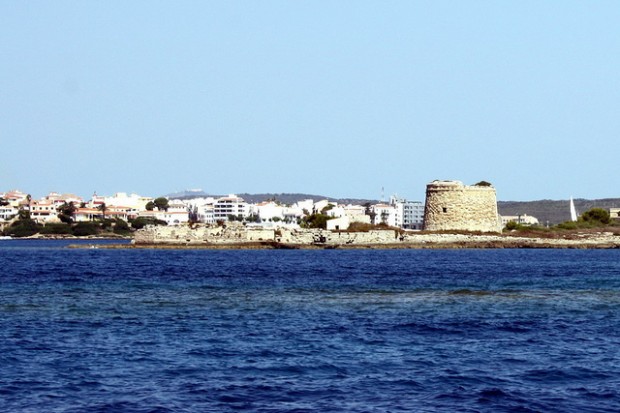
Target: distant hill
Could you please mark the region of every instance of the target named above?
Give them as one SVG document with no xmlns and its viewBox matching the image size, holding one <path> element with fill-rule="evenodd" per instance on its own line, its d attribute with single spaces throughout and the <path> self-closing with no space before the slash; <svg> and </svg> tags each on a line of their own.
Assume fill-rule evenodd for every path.
<svg viewBox="0 0 620 413">
<path fill-rule="evenodd" d="M 555 225 L 570 220 L 569 200 L 540 200 L 536 201 L 498 201 L 498 208 L 500 215 L 520 215 L 525 214 L 536 217 L 539 221 L 541 225 Z M 606 199 L 591 200 L 583 199 L 573 199 L 578 215 L 590 209 L 595 207 L 607 209 L 620 207 L 620 198 L 610 198 Z"/>
<path fill-rule="evenodd" d="M 262 202 L 267 200 L 274 199 L 284 204 L 293 204 L 299 201 L 310 199 L 314 201 L 327 200 L 340 204 L 353 204 L 362 205 L 368 202 L 373 203 L 378 203 L 379 201 L 375 200 L 351 198 L 336 198 L 319 195 L 296 193 L 276 193 L 250 194 L 245 193 L 237 195 L 241 196 L 246 202 L 255 203 Z"/>
<path fill-rule="evenodd" d="M 190 199 L 202 197 L 208 197 L 209 195 L 201 189 L 194 189 L 190 190 L 185 190 L 164 195 L 163 196 L 169 199 Z"/>
</svg>

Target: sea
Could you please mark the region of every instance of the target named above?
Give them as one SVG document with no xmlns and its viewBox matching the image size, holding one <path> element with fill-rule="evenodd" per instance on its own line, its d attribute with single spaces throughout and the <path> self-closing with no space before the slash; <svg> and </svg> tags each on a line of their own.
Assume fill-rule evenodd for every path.
<svg viewBox="0 0 620 413">
<path fill-rule="evenodd" d="M 67 248 L 81 241 L 1 240 L 0 245 L 0 412 L 567 412 L 620 412 L 620 250 L 518 249 L 395 250 L 195 250 Z"/>
</svg>

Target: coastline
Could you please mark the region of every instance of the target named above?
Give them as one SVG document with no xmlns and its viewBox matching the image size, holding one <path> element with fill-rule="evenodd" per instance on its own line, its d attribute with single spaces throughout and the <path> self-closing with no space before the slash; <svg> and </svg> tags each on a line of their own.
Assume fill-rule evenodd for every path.
<svg viewBox="0 0 620 413">
<path fill-rule="evenodd" d="M 309 250 L 332 249 L 350 250 L 369 249 L 514 249 L 620 249 L 620 236 L 609 233 L 581 234 L 572 234 L 570 238 L 556 238 L 530 237 L 506 235 L 485 235 L 445 234 L 422 234 L 409 236 L 405 241 L 368 243 L 338 244 L 303 243 L 284 243 L 275 241 L 215 242 L 188 242 L 184 243 L 159 241 L 152 243 L 108 244 L 104 245 L 86 244 L 72 244 L 68 248 L 134 249 L 156 249 L 227 250 L 290 249 L 302 249 Z"/>
</svg>

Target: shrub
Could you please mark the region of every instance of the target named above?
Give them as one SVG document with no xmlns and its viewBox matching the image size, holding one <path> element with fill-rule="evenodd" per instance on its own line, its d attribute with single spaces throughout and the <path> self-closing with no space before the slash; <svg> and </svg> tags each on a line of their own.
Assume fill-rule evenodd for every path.
<svg viewBox="0 0 620 413">
<path fill-rule="evenodd" d="M 347 230 L 349 232 L 367 232 L 374 228 L 375 227 L 373 224 L 360 222 L 351 222 Z"/>
<path fill-rule="evenodd" d="M 11 224 L 11 226 L 4 231 L 6 235 L 14 237 L 26 237 L 31 236 L 39 232 L 42 227 L 34 221 L 28 218 L 29 219 L 20 219 Z"/>
<path fill-rule="evenodd" d="M 73 228 L 73 235 L 78 236 L 85 236 L 94 235 L 98 234 L 99 230 L 97 224 L 92 222 L 78 222 Z"/>
<path fill-rule="evenodd" d="M 114 227 L 113 232 L 119 234 L 126 234 L 130 232 L 131 232 L 131 230 L 128 223 L 125 221 L 121 219 L 117 219 L 114 224 Z"/>
<path fill-rule="evenodd" d="M 72 234 L 72 230 L 71 226 L 67 223 L 49 223 L 44 226 L 40 231 L 41 234 Z"/>
<path fill-rule="evenodd" d="M 516 222 L 514 221 L 510 221 L 506 224 L 505 229 L 510 231 L 515 230 L 519 227 L 519 224 Z"/>
<path fill-rule="evenodd" d="M 605 224 L 605 225 L 610 223 L 610 216 L 608 211 L 604 209 L 600 208 L 593 208 L 581 214 L 580 219 L 586 222 L 595 223 Z"/>
<path fill-rule="evenodd" d="M 473 185 L 475 186 L 479 186 L 488 187 L 492 186 L 492 184 L 486 181 L 480 181 Z"/>
<path fill-rule="evenodd" d="M 567 221 L 563 223 L 557 225 L 557 228 L 567 230 L 573 230 L 578 228 L 578 224 L 575 222 L 569 221 Z"/>
<path fill-rule="evenodd" d="M 168 224 L 164 221 L 149 217 L 138 217 L 131 221 L 131 227 L 135 229 L 140 229 L 148 225 L 166 225 Z"/>
<path fill-rule="evenodd" d="M 100 227 L 105 230 L 108 229 L 112 229 L 113 225 L 116 221 L 116 220 L 105 218 L 100 221 L 99 224 Z"/>
</svg>

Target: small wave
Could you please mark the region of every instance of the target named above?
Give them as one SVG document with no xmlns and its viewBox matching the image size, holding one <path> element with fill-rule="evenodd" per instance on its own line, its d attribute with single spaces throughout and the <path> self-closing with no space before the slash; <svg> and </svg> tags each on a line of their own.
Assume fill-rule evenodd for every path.
<svg viewBox="0 0 620 413">
<path fill-rule="evenodd" d="M 459 290 L 454 290 L 447 293 L 450 295 L 454 295 L 475 296 L 483 296 L 492 295 L 495 293 L 494 292 L 486 290 L 481 290 L 461 289 L 457 289 Z"/>
<path fill-rule="evenodd" d="M 479 396 L 480 398 L 489 399 L 495 399 L 499 398 L 510 397 L 510 395 L 499 388 L 487 388 L 489 389 L 484 389 L 479 392 Z"/>
</svg>

